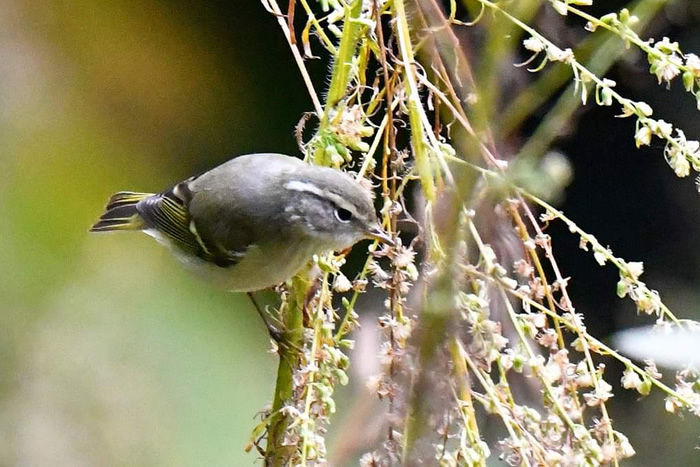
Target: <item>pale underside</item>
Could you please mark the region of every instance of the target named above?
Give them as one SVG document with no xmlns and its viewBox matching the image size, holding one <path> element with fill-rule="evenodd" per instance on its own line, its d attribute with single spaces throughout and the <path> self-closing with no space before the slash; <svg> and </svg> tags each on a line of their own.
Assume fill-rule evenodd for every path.
<svg viewBox="0 0 700 467">
<path fill-rule="evenodd" d="M 292 277 L 311 258 L 314 253 L 323 253 L 317 250 L 318 245 L 314 245 L 310 242 L 292 242 L 287 239 L 273 244 L 267 244 L 262 248 L 256 245 L 249 247 L 242 256 L 241 260 L 233 266 L 227 267 L 221 267 L 191 255 L 187 255 L 158 231 L 154 229 L 148 229 L 143 231 L 168 247 L 186 266 L 205 279 L 231 291 L 242 292 L 254 291 L 272 287 L 281 283 Z M 262 250 L 266 251 L 263 256 Z"/>
</svg>

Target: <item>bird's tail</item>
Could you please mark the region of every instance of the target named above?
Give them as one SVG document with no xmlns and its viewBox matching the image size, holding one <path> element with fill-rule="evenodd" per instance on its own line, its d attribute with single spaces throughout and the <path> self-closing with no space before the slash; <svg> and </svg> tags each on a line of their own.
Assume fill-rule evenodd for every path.
<svg viewBox="0 0 700 467">
<path fill-rule="evenodd" d="M 141 230 L 146 227 L 145 222 L 136 209 L 136 205 L 142 200 L 153 195 L 149 193 L 123 192 L 118 192 L 110 197 L 104 212 L 100 218 L 90 229 L 91 232 L 99 232 L 129 230 Z"/>
</svg>

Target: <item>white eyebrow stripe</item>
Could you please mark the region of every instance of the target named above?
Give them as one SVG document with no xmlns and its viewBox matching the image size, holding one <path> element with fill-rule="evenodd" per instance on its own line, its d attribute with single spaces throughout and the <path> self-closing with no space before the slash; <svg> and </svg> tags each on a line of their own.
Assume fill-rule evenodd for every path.
<svg viewBox="0 0 700 467">
<path fill-rule="evenodd" d="M 310 183 L 297 180 L 292 180 L 287 182 L 284 186 L 285 189 L 290 190 L 302 192 L 306 192 L 311 193 L 323 198 L 327 198 L 327 193 L 323 190 L 319 189 L 316 185 Z"/>
<path fill-rule="evenodd" d="M 300 180 L 289 180 L 284 186 L 285 189 L 294 191 L 310 193 L 327 200 L 342 208 L 349 210 L 355 215 L 357 215 L 355 207 L 342 197 L 332 192 L 320 188 L 312 183 L 299 181 Z"/>
</svg>

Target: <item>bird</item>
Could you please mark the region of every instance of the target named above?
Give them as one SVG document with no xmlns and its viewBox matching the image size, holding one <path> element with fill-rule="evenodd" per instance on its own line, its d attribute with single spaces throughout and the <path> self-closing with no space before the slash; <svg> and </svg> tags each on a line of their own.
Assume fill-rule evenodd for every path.
<svg viewBox="0 0 700 467">
<path fill-rule="evenodd" d="M 271 152 L 238 156 L 208 171 L 178 183 L 159 193 L 121 191 L 111 196 L 100 219 L 90 228 L 90 232 L 142 231 L 165 245 L 190 268 L 211 281 L 235 292 L 252 292 L 272 287 L 286 281 L 301 269 L 315 254 L 345 250 L 364 239 L 374 239 L 390 244 L 394 243 L 392 237 L 382 229 L 374 208 L 372 192 L 341 170 L 309 164 L 296 157 Z"/>
</svg>

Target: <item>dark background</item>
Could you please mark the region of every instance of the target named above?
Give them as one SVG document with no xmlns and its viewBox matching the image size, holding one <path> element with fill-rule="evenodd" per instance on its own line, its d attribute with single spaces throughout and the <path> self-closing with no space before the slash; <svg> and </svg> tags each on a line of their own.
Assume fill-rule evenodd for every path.
<svg viewBox="0 0 700 467">
<path fill-rule="evenodd" d="M 266 331 L 243 297 L 223 293 L 191 278 L 165 251 L 143 235 L 92 236 L 86 233 L 111 193 L 124 189 L 155 191 L 242 153 L 265 151 L 298 154 L 293 127 L 311 105 L 277 22 L 258 2 L 125 1 L 121 2 L 0 1 L 0 346 L 0 465 L 249 465 L 256 456 L 241 452 L 258 413 L 271 398 L 276 360 L 267 351 Z M 644 279 L 679 316 L 699 318 L 700 200 L 691 178 L 679 181 L 663 160 L 663 146 L 635 150 L 633 121 L 613 118 L 616 111 L 590 106 L 556 147 L 570 157 L 575 177 L 560 208 L 624 259 L 645 261 Z M 629 465 L 688 465 L 697 461 L 698 422 L 664 414 L 661 396 L 638 401 L 635 393 L 618 391 L 610 406 L 618 429 L 628 435 L 640 454 Z M 620 329 L 653 321 L 637 317 L 632 303 L 615 297 L 616 271 L 598 266 L 561 225 L 549 229 L 564 274 L 572 276 L 571 293 L 591 332 L 605 338 Z M 655 83 L 641 54 L 632 53 L 610 73 L 622 94 L 652 104 L 656 116 L 676 123 L 690 139 L 700 138 L 700 123 L 694 100 L 676 82 L 669 90 Z M 700 7 L 691 1 L 679 2 L 652 25 L 651 35 L 679 40 L 684 51 L 700 53 Z M 320 90 L 325 82 L 327 62 L 313 61 L 308 65 Z M 613 10 L 622 2 L 598 2 Z"/>
</svg>

